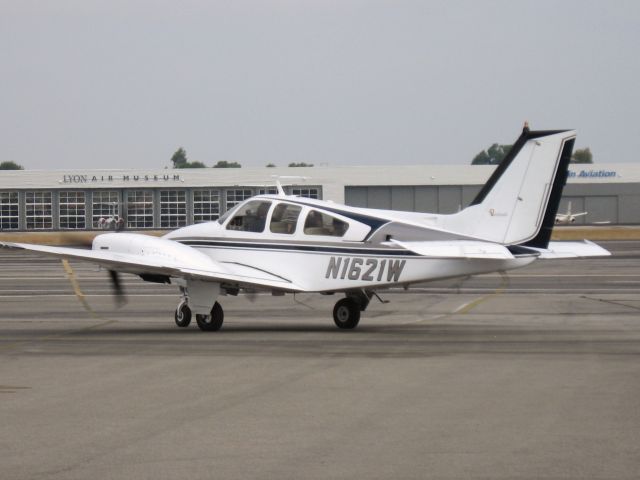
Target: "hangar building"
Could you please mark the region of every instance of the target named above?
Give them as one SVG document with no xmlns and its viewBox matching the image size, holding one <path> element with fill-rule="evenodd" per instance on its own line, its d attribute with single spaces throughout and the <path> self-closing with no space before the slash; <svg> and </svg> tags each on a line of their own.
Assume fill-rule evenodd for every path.
<svg viewBox="0 0 640 480">
<path fill-rule="evenodd" d="M 170 229 L 194 223 L 214 220 L 240 201 L 260 193 L 275 193 L 274 176 L 280 176 L 287 193 L 364 207 L 442 213 L 453 213 L 469 204 L 493 171 L 494 166 L 450 165 L 415 165 L 411 166 L 360 166 L 291 168 L 165 169 L 161 170 L 13 171 L 0 171 L 0 231 L 23 231 L 94 230 L 109 228 L 118 219 L 122 228 L 133 230 L 156 229 Z M 586 224 L 609 222 L 616 224 L 640 224 L 640 164 L 608 164 L 604 166 L 590 165 L 572 165 L 560 209 L 564 213 L 571 201 L 572 212 L 589 212 L 586 216 L 578 217 L 575 223 Z"/>
</svg>

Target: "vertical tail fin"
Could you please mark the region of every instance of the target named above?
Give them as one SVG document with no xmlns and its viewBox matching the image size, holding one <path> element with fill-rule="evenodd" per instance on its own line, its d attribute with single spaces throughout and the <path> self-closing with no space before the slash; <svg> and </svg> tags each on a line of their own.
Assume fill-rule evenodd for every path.
<svg viewBox="0 0 640 480">
<path fill-rule="evenodd" d="M 488 180 L 469 207 L 456 214 L 450 215 L 445 222 L 449 230 L 503 244 L 522 244 L 544 248 L 548 243 L 554 223 L 564 185 L 566 181 L 568 168 L 575 138 L 575 131 L 567 130 L 543 131 L 530 131 L 526 126 L 510 151 Z"/>
</svg>

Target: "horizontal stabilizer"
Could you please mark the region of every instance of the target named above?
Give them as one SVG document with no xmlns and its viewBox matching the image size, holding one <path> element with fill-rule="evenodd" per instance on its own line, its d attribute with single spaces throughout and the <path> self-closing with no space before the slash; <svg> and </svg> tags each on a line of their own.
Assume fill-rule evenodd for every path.
<svg viewBox="0 0 640 480">
<path fill-rule="evenodd" d="M 487 242 L 461 240 L 445 241 L 419 241 L 403 242 L 392 239 L 391 243 L 423 256 L 437 258 L 457 258 L 480 259 L 513 259 L 514 257 L 510 251 L 505 247 L 498 244 Z"/>
<path fill-rule="evenodd" d="M 588 257 L 611 256 L 610 252 L 598 245 L 585 239 L 583 242 L 550 242 L 547 249 L 528 247 L 527 248 L 540 252 L 540 256 L 537 258 L 544 259 L 578 258 Z"/>
</svg>

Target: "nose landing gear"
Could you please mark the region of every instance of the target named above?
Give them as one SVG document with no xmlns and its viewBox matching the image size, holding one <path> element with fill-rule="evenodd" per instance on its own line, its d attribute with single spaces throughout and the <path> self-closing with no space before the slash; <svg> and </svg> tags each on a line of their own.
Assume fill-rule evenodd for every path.
<svg viewBox="0 0 640 480">
<path fill-rule="evenodd" d="M 224 317 L 224 313 L 221 305 L 216 301 L 209 315 L 196 314 L 196 321 L 199 328 L 203 331 L 216 331 L 220 329 L 223 323 Z"/>
<path fill-rule="evenodd" d="M 174 316 L 176 325 L 181 328 L 188 327 L 191 322 L 192 316 L 191 310 L 187 304 L 187 303 L 184 299 L 178 306 L 175 312 Z"/>
<path fill-rule="evenodd" d="M 190 304 L 191 302 L 195 311 L 202 311 L 203 305 L 206 312 L 206 297 L 201 295 L 199 299 L 200 303 L 193 304 L 193 298 L 188 293 L 187 288 L 180 286 L 181 296 L 181 300 L 175 312 L 174 318 L 177 326 L 183 328 L 189 326 L 191 322 L 193 314 Z M 209 314 L 205 314 L 199 313 L 195 314 L 195 319 L 198 326 L 202 331 L 216 331 L 220 329 L 224 320 L 224 313 L 220 304 L 215 302 Z"/>
</svg>

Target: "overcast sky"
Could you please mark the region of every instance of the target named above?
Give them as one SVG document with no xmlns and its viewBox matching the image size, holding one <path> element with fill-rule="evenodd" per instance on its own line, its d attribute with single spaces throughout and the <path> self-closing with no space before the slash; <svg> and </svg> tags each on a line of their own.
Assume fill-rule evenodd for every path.
<svg viewBox="0 0 640 480">
<path fill-rule="evenodd" d="M 185 147 L 189 158 L 211 165 L 220 160 L 239 161 L 243 166 L 284 165 L 294 161 L 321 164 L 465 164 L 493 142 L 513 143 L 526 119 L 536 129 L 577 128 L 577 147 L 590 146 L 596 163 L 637 162 L 640 158 L 640 1 L 354 1 L 345 0 L 215 1 L 182 1 L 0 0 L 0 161 L 13 160 L 29 169 L 154 168 L 165 166 L 178 146 Z"/>
</svg>

